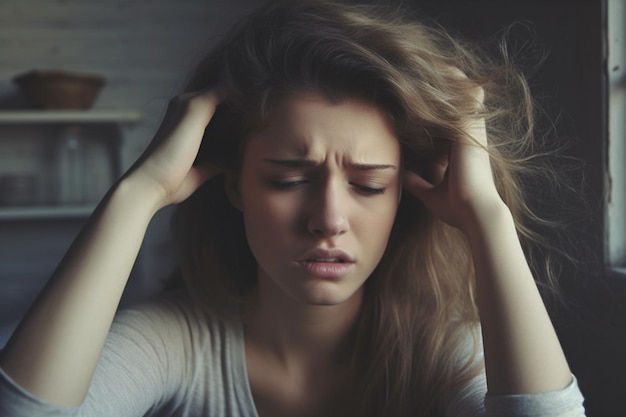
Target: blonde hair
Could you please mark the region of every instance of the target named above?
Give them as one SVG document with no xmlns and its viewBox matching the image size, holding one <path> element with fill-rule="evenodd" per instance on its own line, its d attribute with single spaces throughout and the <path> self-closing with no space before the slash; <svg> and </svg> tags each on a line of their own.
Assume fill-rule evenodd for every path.
<svg viewBox="0 0 626 417">
<path fill-rule="evenodd" d="M 199 65 L 187 89 L 220 88 L 227 96 L 207 129 L 197 163 L 217 161 L 236 170 L 247 135 L 263 126 L 278 99 L 294 91 L 315 92 L 335 101 L 351 96 L 371 101 L 390 116 L 401 144 L 405 167 L 418 170 L 447 152 L 472 119 L 485 118 L 495 179 L 499 192 L 514 215 L 521 238 L 526 242 L 542 242 L 528 225 L 537 218 L 524 202 L 521 177 L 534 169 L 528 167 L 533 155 L 533 105 L 526 82 L 504 55 L 497 60 L 449 36 L 445 31 L 409 19 L 397 9 L 314 1 L 285 1 L 269 3 L 241 20 Z M 463 234 L 436 219 L 411 195 L 405 191 L 383 259 L 365 285 L 365 296 L 360 316 L 349 343 L 349 370 L 354 387 L 350 404 L 344 415 L 375 416 L 433 415 L 440 413 L 446 396 L 481 370 L 472 357 L 459 365 L 463 338 L 478 320 L 473 287 L 473 264 Z M 181 274 L 190 293 L 197 295 L 199 303 L 223 314 L 229 306 L 244 303 L 256 280 L 256 262 L 247 245 L 241 213 L 229 204 L 221 176 L 208 182 L 179 208 L 174 219 Z M 477 110 L 475 86 L 485 89 L 484 105 Z M 544 285 L 554 287 L 557 281 L 548 279 Z"/>
</svg>

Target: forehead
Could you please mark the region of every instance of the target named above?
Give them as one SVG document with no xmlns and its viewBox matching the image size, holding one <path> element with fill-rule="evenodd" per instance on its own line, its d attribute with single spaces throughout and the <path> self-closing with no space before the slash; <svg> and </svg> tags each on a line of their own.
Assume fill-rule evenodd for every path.
<svg viewBox="0 0 626 417">
<path fill-rule="evenodd" d="M 283 98 L 273 108 L 266 127 L 249 138 L 246 153 L 269 153 L 279 156 L 310 158 L 322 158 L 329 152 L 351 155 L 354 159 L 382 157 L 397 160 L 399 156 L 399 144 L 392 125 L 387 115 L 374 105 L 364 100 L 349 98 L 336 102 L 332 102 L 318 94 L 299 94 Z"/>
</svg>

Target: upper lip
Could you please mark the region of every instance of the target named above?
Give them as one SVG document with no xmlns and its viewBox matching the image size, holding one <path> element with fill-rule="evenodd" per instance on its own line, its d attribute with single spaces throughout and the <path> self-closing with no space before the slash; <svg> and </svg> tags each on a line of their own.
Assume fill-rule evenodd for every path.
<svg viewBox="0 0 626 417">
<path fill-rule="evenodd" d="M 343 262 L 355 262 L 354 258 L 346 252 L 340 249 L 332 249 L 316 248 L 304 254 L 299 260 L 299 262 L 310 261 L 318 259 L 338 259 Z"/>
</svg>

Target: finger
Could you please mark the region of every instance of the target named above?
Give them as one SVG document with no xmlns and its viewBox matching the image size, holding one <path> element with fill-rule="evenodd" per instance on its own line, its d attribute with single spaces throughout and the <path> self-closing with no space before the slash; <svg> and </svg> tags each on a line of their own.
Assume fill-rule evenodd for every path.
<svg viewBox="0 0 626 417">
<path fill-rule="evenodd" d="M 476 118 L 478 119 L 473 119 L 468 122 L 466 130 L 466 137 L 463 143 L 472 143 L 479 146 L 484 148 L 488 145 L 485 118 Z"/>
<path fill-rule="evenodd" d="M 216 176 L 225 172 L 225 168 L 214 163 L 209 163 L 211 164 L 206 164 L 195 166 L 191 169 L 196 171 L 198 180 L 203 183 Z"/>
<path fill-rule="evenodd" d="M 409 171 L 405 171 L 403 175 L 403 187 L 420 200 L 423 201 L 428 199 L 430 194 L 435 190 L 436 186 L 419 175 L 413 172 Z"/>
<path fill-rule="evenodd" d="M 223 173 L 224 170 L 214 165 L 207 164 L 200 167 L 192 167 L 176 191 L 171 197 L 168 203 L 173 204 L 179 203 L 185 200 L 207 181 L 219 174 Z"/>
<path fill-rule="evenodd" d="M 156 136 L 153 147 L 164 148 L 166 153 L 179 151 L 183 149 L 187 149 L 197 151 L 199 147 L 206 128 L 214 114 L 219 103 L 220 98 L 217 92 L 211 90 L 198 93 L 187 93 L 173 99 L 163 124 Z"/>
<path fill-rule="evenodd" d="M 174 106 L 173 118 L 179 122 L 175 124 L 174 129 L 181 129 L 183 132 L 188 129 L 192 130 L 205 129 L 212 117 L 221 99 L 219 93 L 213 90 L 200 91 L 202 92 L 188 93 L 184 94 L 175 99 Z"/>
<path fill-rule="evenodd" d="M 466 170 L 476 170 L 489 169 L 490 165 L 490 158 L 485 130 L 484 129 L 484 123 L 477 122 L 474 126 L 469 128 L 467 133 L 452 145 L 450 157 L 451 161 L 450 164 L 455 167 L 459 174 L 463 176 L 472 174 Z"/>
<path fill-rule="evenodd" d="M 208 180 L 207 175 L 200 170 L 193 168 L 192 167 L 182 182 L 178 187 L 175 193 L 171 195 L 169 199 L 168 204 L 176 204 L 181 202 L 187 199 L 192 194 L 203 184 Z"/>
<path fill-rule="evenodd" d="M 432 184 L 436 186 L 443 182 L 447 173 L 450 157 L 448 154 L 444 154 L 438 159 L 429 164 L 427 171 L 427 180 Z"/>
<path fill-rule="evenodd" d="M 479 105 L 482 105 L 484 101 L 484 89 L 477 83 L 472 80 L 462 71 L 459 68 L 451 66 L 445 66 L 446 70 L 452 75 L 452 77 L 459 79 L 457 80 L 469 81 L 473 84 L 473 88 L 470 90 L 470 94 L 474 97 Z"/>
<path fill-rule="evenodd" d="M 222 100 L 222 94 L 212 89 L 186 93 L 174 97 L 170 102 L 165 117 L 157 135 L 164 134 L 166 136 L 174 129 L 180 126 L 183 120 L 190 120 L 206 127 L 217 107 Z"/>
</svg>

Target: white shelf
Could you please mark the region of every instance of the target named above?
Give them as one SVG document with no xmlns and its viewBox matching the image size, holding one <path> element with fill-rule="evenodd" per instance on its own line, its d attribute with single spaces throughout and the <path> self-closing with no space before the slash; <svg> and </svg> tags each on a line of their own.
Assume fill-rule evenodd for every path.
<svg viewBox="0 0 626 417">
<path fill-rule="evenodd" d="M 129 124 L 138 123 L 141 119 L 141 114 L 139 111 L 130 109 L 126 110 L 87 110 L 83 111 L 65 110 L 28 110 L 24 111 L 20 110 L 0 111 L 0 124 L 62 124 L 75 123 L 79 124 L 98 123 L 106 123 Z"/>
<path fill-rule="evenodd" d="M 17 206 L 13 207 L 0 207 L 0 220 L 54 219 L 73 218 L 86 218 L 92 213 L 95 208 L 95 205 L 68 205 L 66 206 L 33 206 L 21 207 Z"/>
<path fill-rule="evenodd" d="M 45 132 L 48 125 L 56 125 L 73 129 L 76 126 L 104 124 L 121 126 L 135 124 L 141 121 L 142 115 L 138 110 L 128 109 L 95 109 L 91 110 L 6 110 L 0 111 L 0 126 L 18 130 L 24 127 L 37 126 Z M 0 221 L 15 220 L 59 219 L 86 218 L 91 214 L 95 207 L 95 203 L 88 204 L 45 206 L 40 205 L 24 206 L 0 206 Z M 119 142 L 115 140 L 116 151 L 115 155 L 111 155 L 112 162 L 119 166 Z M 113 138 L 122 140 L 123 131 L 110 132 Z M 113 172 L 114 177 L 121 174 L 117 172 Z"/>
</svg>

